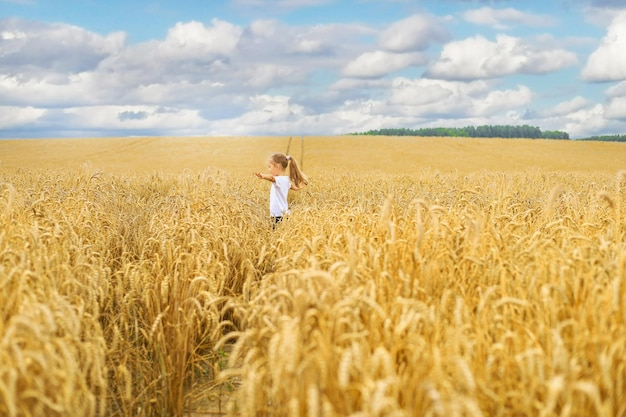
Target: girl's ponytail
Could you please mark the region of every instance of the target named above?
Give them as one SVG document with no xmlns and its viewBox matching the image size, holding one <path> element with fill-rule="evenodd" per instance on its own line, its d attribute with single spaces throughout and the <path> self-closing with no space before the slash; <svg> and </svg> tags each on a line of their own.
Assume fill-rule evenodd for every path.
<svg viewBox="0 0 626 417">
<path fill-rule="evenodd" d="M 285 156 L 289 164 L 289 175 L 290 181 L 294 186 L 294 187 L 298 189 L 308 185 L 309 181 L 308 177 L 300 169 L 296 159 L 291 156 Z"/>
</svg>

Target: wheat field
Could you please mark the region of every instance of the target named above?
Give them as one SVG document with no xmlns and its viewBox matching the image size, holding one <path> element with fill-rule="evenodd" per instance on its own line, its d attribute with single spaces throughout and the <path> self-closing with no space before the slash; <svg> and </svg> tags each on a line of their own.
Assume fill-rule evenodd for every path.
<svg viewBox="0 0 626 417">
<path fill-rule="evenodd" d="M 626 416 L 626 161 L 623 144 L 561 141 L 332 137 L 265 138 L 154 138 L 0 141 L 0 415 L 5 416 L 521 416 Z M 265 156 L 288 147 L 312 180 L 305 190 L 290 193 L 291 216 L 273 231 L 268 220 L 268 185 L 250 174 L 265 167 Z"/>
</svg>

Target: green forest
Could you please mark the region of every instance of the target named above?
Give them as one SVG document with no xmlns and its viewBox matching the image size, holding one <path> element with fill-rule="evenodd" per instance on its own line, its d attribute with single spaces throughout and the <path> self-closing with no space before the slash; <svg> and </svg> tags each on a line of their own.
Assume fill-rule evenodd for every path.
<svg viewBox="0 0 626 417">
<path fill-rule="evenodd" d="M 386 128 L 351 134 L 356 135 L 407 136 L 440 137 L 459 137 L 482 138 L 521 138 L 570 140 L 569 133 L 562 131 L 543 131 L 538 127 L 526 125 L 517 126 L 513 125 L 483 125 L 481 126 L 469 126 L 461 128 L 446 127 L 426 128 L 413 129 L 403 128 Z M 581 140 L 610 141 L 626 142 L 626 135 L 606 135 L 577 139 Z"/>
<path fill-rule="evenodd" d="M 594 136 L 586 138 L 583 140 L 597 141 L 601 141 L 622 142 L 626 142 L 626 135 L 605 135 L 603 136 Z"/>
</svg>

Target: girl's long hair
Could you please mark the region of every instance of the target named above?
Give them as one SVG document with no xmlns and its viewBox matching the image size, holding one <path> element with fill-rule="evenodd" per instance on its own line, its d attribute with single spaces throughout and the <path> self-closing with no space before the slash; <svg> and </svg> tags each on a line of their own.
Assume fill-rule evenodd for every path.
<svg viewBox="0 0 626 417">
<path fill-rule="evenodd" d="M 290 181 L 296 188 L 300 188 L 308 185 L 309 181 L 308 177 L 302 171 L 299 166 L 296 159 L 294 157 L 286 155 L 282 153 L 274 153 L 270 158 L 273 162 L 280 165 L 285 169 L 289 168 L 289 175 Z"/>
</svg>

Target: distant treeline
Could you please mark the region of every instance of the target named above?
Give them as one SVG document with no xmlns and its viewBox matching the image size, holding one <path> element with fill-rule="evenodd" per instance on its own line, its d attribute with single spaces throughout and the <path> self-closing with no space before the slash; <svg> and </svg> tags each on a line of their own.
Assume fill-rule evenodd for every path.
<svg viewBox="0 0 626 417">
<path fill-rule="evenodd" d="M 626 135 L 603 135 L 601 136 L 594 136 L 582 139 L 580 140 L 597 141 L 601 141 L 622 142 L 626 142 Z"/>
<path fill-rule="evenodd" d="M 405 136 L 442 137 L 461 137 L 484 138 L 519 138 L 542 139 L 569 139 L 569 133 L 560 131 L 542 131 L 540 128 L 526 125 L 519 126 L 505 125 L 484 125 L 482 126 L 469 126 L 461 128 L 457 128 L 447 127 L 411 129 L 403 128 L 390 128 L 380 129 L 359 133 L 353 133 L 357 135 Z"/>
</svg>

